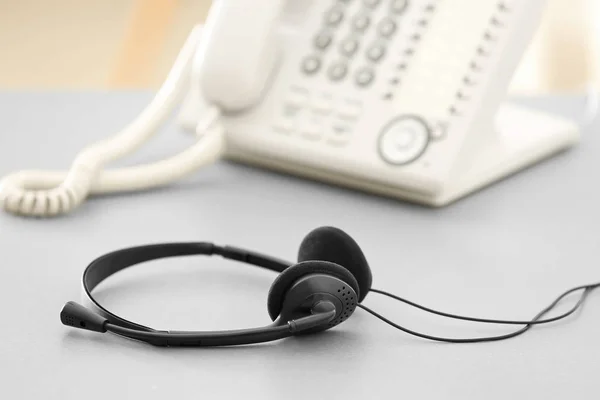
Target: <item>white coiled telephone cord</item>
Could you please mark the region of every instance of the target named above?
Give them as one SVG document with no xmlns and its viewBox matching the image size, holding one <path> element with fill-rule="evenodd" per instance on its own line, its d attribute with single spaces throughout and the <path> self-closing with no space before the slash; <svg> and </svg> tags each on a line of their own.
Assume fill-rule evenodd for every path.
<svg viewBox="0 0 600 400">
<path fill-rule="evenodd" d="M 195 132 L 201 137 L 197 143 L 176 155 L 154 163 L 105 171 L 102 170 L 106 164 L 132 153 L 153 136 L 159 126 L 180 102 L 189 85 L 192 61 L 200 43 L 201 26 L 193 29 L 180 52 L 164 83 L 151 102 L 134 121 L 116 135 L 87 147 L 77 155 L 69 171 L 49 171 L 27 170 L 9 175 L 0 182 L 0 205 L 4 210 L 17 215 L 43 217 L 49 217 L 69 213 L 83 203 L 89 194 L 111 193 L 154 188 L 174 181 L 216 160 L 221 156 L 224 145 L 224 133 L 220 121 L 220 109 L 210 106 Z"/>
</svg>

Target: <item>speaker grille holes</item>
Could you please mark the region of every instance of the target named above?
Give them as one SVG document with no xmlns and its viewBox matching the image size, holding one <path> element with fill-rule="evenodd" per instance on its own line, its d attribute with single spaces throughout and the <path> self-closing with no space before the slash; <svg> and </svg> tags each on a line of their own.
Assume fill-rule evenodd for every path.
<svg viewBox="0 0 600 400">
<path fill-rule="evenodd" d="M 340 301 L 342 306 L 342 310 L 336 319 L 328 323 L 328 327 L 330 328 L 335 326 L 341 323 L 350 317 L 355 310 L 356 304 L 354 297 L 354 293 L 350 287 L 344 286 L 337 290 L 338 294 L 338 298 Z"/>
</svg>

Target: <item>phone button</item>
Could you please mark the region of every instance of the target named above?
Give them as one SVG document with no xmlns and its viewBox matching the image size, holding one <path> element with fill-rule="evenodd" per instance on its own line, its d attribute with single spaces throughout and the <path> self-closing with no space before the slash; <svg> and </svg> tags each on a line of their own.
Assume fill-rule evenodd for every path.
<svg viewBox="0 0 600 400">
<path fill-rule="evenodd" d="M 335 7 L 326 13 L 325 19 L 325 23 L 330 26 L 336 26 L 341 23 L 344 17 L 344 13 L 343 13 L 342 9 L 338 8 L 339 7 Z"/>
<path fill-rule="evenodd" d="M 380 22 L 378 26 L 378 33 L 383 37 L 388 38 L 392 36 L 395 32 L 397 28 L 397 27 L 396 23 L 390 18 L 386 18 Z"/>
<path fill-rule="evenodd" d="M 380 61 L 385 55 L 386 49 L 385 51 L 385 47 L 379 44 L 376 44 L 372 46 L 367 50 L 367 56 L 371 61 L 376 62 Z"/>
<path fill-rule="evenodd" d="M 327 141 L 328 144 L 335 146 L 341 146 L 345 145 L 349 143 L 352 131 L 351 127 L 347 125 L 337 124 L 332 126 L 332 130 L 331 135 Z"/>
<path fill-rule="evenodd" d="M 282 117 L 274 124 L 273 128 L 276 132 L 281 134 L 288 135 L 292 133 L 294 129 L 294 122 L 291 118 Z"/>
<path fill-rule="evenodd" d="M 305 138 L 311 140 L 316 140 L 320 139 L 323 135 L 323 127 L 319 120 L 312 120 L 308 119 L 302 123 L 300 130 L 301 135 Z"/>
<path fill-rule="evenodd" d="M 321 66 L 321 59 L 316 56 L 308 56 L 303 60 L 302 65 L 302 69 L 306 74 L 311 75 L 312 75 L 318 72 Z"/>
<path fill-rule="evenodd" d="M 318 95 L 313 98 L 310 104 L 313 111 L 318 114 L 328 114 L 332 111 L 333 105 L 333 101 L 330 95 L 323 94 L 322 95 Z"/>
<path fill-rule="evenodd" d="M 338 62 L 334 64 L 329 68 L 328 74 L 331 80 L 338 81 L 342 79 L 346 76 L 348 70 L 347 65 L 343 62 Z"/>
<path fill-rule="evenodd" d="M 403 165 L 411 163 L 420 157 L 426 149 L 428 144 L 430 135 L 429 128 L 425 121 L 418 117 L 410 116 L 405 116 L 394 120 L 385 127 L 380 135 L 378 146 L 380 155 L 385 162 L 395 165 Z"/>
<path fill-rule="evenodd" d="M 404 12 L 408 5 L 408 0 L 392 0 L 391 7 L 392 12 L 397 13 L 395 14 L 400 14 Z"/>
<path fill-rule="evenodd" d="M 431 132 L 431 138 L 434 140 L 441 140 L 446 138 L 447 130 L 448 127 L 446 123 L 442 122 L 437 122 L 437 123 L 433 125 Z"/>
<path fill-rule="evenodd" d="M 356 84 L 362 87 L 365 87 L 372 83 L 375 77 L 375 74 L 373 69 L 369 67 L 366 67 L 359 69 L 355 76 L 355 78 Z"/>
<path fill-rule="evenodd" d="M 342 53 L 343 54 L 349 57 L 353 56 L 356 52 L 358 50 L 359 44 L 357 40 L 353 38 L 348 38 L 343 41 L 340 45 L 340 49 Z"/>
<path fill-rule="evenodd" d="M 367 15 L 359 15 L 354 18 L 352 23 L 354 30 L 359 32 L 363 32 L 369 27 L 370 23 L 370 17 Z"/>
<path fill-rule="evenodd" d="M 295 109 L 301 109 L 305 107 L 308 103 L 308 94 L 305 92 L 295 91 L 291 91 L 285 100 L 285 105 Z"/>
<path fill-rule="evenodd" d="M 364 5 L 370 8 L 376 8 L 381 2 L 381 0 L 363 0 Z"/>
<path fill-rule="evenodd" d="M 347 101 L 342 103 L 338 106 L 337 114 L 338 118 L 345 120 L 355 120 L 360 116 L 362 109 L 361 105 L 359 103 L 351 101 Z"/>
<path fill-rule="evenodd" d="M 315 47 L 321 50 L 324 50 L 328 48 L 332 42 L 333 41 L 333 37 L 330 31 L 326 30 L 320 33 L 315 37 L 314 42 Z"/>
</svg>

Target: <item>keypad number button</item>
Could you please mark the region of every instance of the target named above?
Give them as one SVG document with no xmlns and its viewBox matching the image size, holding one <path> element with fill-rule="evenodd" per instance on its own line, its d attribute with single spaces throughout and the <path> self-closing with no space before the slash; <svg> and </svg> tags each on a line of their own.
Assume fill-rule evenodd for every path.
<svg viewBox="0 0 600 400">
<path fill-rule="evenodd" d="M 381 0 L 363 0 L 363 4 L 367 7 L 373 9 L 377 7 L 381 2 Z"/>
<path fill-rule="evenodd" d="M 375 44 L 373 45 L 367 49 L 366 55 L 368 59 L 374 62 L 378 62 L 385 56 L 386 50 L 384 46 L 380 44 Z"/>
<path fill-rule="evenodd" d="M 398 14 L 403 14 L 406 9 L 408 5 L 408 0 L 392 0 L 390 8 L 393 13 Z"/>
<path fill-rule="evenodd" d="M 335 81 L 339 81 L 343 79 L 346 75 L 348 71 L 348 68 L 345 62 L 337 62 L 330 66 L 330 67 L 328 71 L 328 75 L 331 80 Z"/>
<path fill-rule="evenodd" d="M 335 7 L 331 9 L 325 14 L 325 23 L 330 26 L 334 27 L 339 25 L 343 20 L 344 18 L 344 14 L 343 10 L 339 7 Z"/>
<path fill-rule="evenodd" d="M 362 87 L 366 87 L 370 85 L 373 81 L 375 77 L 375 73 L 373 69 L 369 67 L 365 67 L 358 70 L 355 75 L 355 81 L 358 86 Z"/>
<path fill-rule="evenodd" d="M 358 15 L 353 19 L 352 24 L 353 29 L 358 32 L 362 32 L 366 31 L 369 26 L 371 21 L 369 16 L 367 15 Z"/>
<path fill-rule="evenodd" d="M 385 38 L 389 38 L 396 32 L 397 26 L 395 22 L 392 19 L 388 18 L 384 18 L 379 24 L 377 29 L 380 36 Z"/>
<path fill-rule="evenodd" d="M 333 40 L 333 36 L 331 32 L 327 30 L 321 32 L 316 36 L 314 40 L 314 44 L 317 49 L 324 50 L 328 48 L 331 44 Z"/>
<path fill-rule="evenodd" d="M 359 43 L 356 39 L 352 38 L 348 38 L 341 42 L 340 46 L 340 50 L 343 55 L 350 57 L 354 55 L 358 49 L 359 45 Z"/>
<path fill-rule="evenodd" d="M 316 56 L 308 56 L 303 60 L 302 65 L 302 70 L 308 75 L 313 75 L 319 71 L 322 63 L 320 58 Z"/>
</svg>

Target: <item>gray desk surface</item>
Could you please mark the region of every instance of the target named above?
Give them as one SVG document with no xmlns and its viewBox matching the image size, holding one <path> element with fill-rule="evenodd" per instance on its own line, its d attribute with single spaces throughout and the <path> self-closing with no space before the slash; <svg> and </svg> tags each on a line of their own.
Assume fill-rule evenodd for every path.
<svg viewBox="0 0 600 400">
<path fill-rule="evenodd" d="M 327 334 L 240 348 L 208 349 L 174 349 L 156 348 L 113 336 L 68 329 L 59 323 L 59 311 L 65 301 L 80 299 L 80 275 L 89 261 L 107 251 L 126 246 L 161 241 L 206 240 L 252 248 L 293 260 L 303 235 L 316 226 L 328 224 L 344 227 L 362 245 L 374 271 L 374 286 L 387 289 L 417 301 L 452 312 L 504 318 L 529 318 L 566 287 L 600 280 L 599 192 L 596 175 L 600 167 L 600 137 L 588 128 L 579 147 L 449 207 L 433 210 L 225 162 L 214 166 L 175 186 L 158 192 L 93 199 L 75 214 L 54 220 L 27 220 L 0 214 L 0 309 L 3 329 L 0 334 L 0 398 L 103 398 L 127 395 L 131 398 L 173 398 L 304 399 L 317 394 L 324 398 L 490 399 L 533 398 L 538 399 L 597 398 L 600 366 L 600 294 L 593 293 L 581 314 L 563 323 L 537 328 L 521 337 L 505 342 L 471 345 L 451 345 L 428 342 L 397 332 L 360 310 L 350 320 Z M 97 292 L 107 306 L 130 319 L 159 328 L 208 329 L 256 326 L 267 323 L 266 294 L 275 275 L 221 259 L 187 258 L 150 263 L 116 277 Z M 116 131 L 138 112 L 149 98 L 149 93 L 5 93 L 0 95 L 0 175 L 22 168 L 65 168 L 80 147 Z M 371 294 L 364 302 L 408 326 L 436 334 L 468 336 L 505 332 L 507 328 L 462 324 L 431 318 Z M 152 159 L 184 147 L 192 139 L 170 124 L 153 144 L 128 162 Z M 583 102 L 577 98 L 549 98 L 530 102 L 566 115 L 579 116 Z"/>
</svg>

